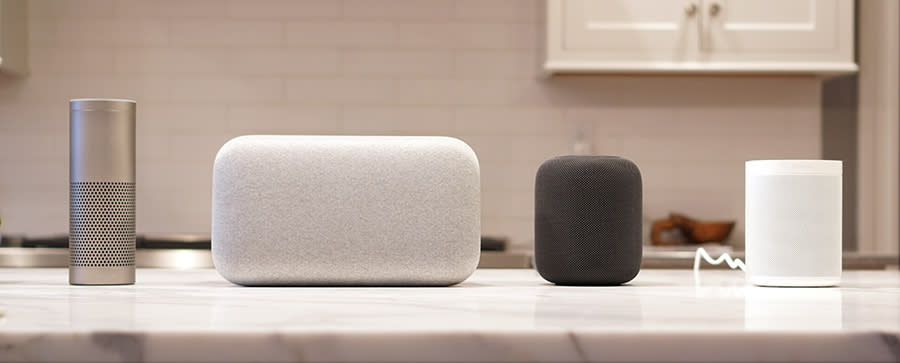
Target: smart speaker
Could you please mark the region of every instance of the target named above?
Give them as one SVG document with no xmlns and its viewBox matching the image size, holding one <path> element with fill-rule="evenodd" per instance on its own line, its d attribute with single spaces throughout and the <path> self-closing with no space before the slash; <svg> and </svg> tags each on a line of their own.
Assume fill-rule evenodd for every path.
<svg viewBox="0 0 900 363">
<path fill-rule="evenodd" d="M 748 277 L 751 283 L 763 286 L 831 286 L 839 284 L 842 271 L 842 162 L 827 160 L 756 160 L 746 162 L 745 221 L 746 262 Z"/>
<path fill-rule="evenodd" d="M 135 123 L 136 101 L 113 99 L 75 99 L 70 101 L 70 192 L 69 283 L 77 285 L 98 285 L 133 284 L 135 280 Z"/>
<path fill-rule="evenodd" d="M 467 278 L 477 266 L 480 254 L 480 183 L 478 162 L 471 148 L 459 139 L 440 137 L 341 136 L 241 136 L 227 142 L 218 152 L 213 168 L 212 249 L 215 268 L 226 279 L 239 285 L 355 285 L 392 286 L 423 285 L 442 286 L 456 284 Z"/>
<path fill-rule="evenodd" d="M 561 156 L 546 161 L 538 168 L 535 185 L 535 261 L 537 270 L 544 279 L 559 285 L 615 285 L 625 283 L 633 279 L 639 271 L 642 255 L 642 187 L 640 171 L 634 163 L 626 159 L 613 156 Z"/>
</svg>

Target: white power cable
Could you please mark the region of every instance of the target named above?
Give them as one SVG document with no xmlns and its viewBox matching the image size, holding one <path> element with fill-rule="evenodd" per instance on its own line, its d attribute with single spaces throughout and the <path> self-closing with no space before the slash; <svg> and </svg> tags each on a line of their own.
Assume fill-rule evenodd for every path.
<svg viewBox="0 0 900 363">
<path fill-rule="evenodd" d="M 732 269 L 738 268 L 741 270 L 746 272 L 746 267 L 743 261 L 734 257 L 734 259 L 727 253 L 722 253 L 718 258 L 714 259 L 711 257 L 703 247 L 699 247 L 696 252 L 694 260 L 693 270 L 695 274 L 699 272 L 701 258 L 712 265 L 720 265 L 723 261 Z"/>
</svg>

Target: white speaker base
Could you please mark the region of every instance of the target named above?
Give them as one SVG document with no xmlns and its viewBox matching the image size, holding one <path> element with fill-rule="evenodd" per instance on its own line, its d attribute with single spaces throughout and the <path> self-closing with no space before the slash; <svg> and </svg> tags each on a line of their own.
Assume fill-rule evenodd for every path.
<svg viewBox="0 0 900 363">
<path fill-rule="evenodd" d="M 762 276 L 749 276 L 748 278 L 751 283 L 758 286 L 767 287 L 829 287 L 839 285 L 841 278 L 840 274 L 839 276 L 825 277 L 784 277 Z"/>
</svg>

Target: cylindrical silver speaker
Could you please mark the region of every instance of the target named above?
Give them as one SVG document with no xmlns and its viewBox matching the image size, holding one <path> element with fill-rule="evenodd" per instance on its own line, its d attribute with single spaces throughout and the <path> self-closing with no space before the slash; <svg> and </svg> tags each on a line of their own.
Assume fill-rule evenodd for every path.
<svg viewBox="0 0 900 363">
<path fill-rule="evenodd" d="M 135 151 L 136 103 L 131 100 L 109 99 L 76 99 L 70 101 L 70 244 L 69 283 L 76 285 L 98 285 L 133 284 L 135 280 Z"/>
</svg>

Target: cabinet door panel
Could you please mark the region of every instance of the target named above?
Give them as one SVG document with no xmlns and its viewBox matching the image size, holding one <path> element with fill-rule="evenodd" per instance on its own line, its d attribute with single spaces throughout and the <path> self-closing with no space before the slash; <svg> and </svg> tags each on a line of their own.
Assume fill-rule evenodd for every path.
<svg viewBox="0 0 900 363">
<path fill-rule="evenodd" d="M 686 14 L 685 6 L 690 1 L 628 0 L 571 0 L 563 2 L 563 16 L 565 20 L 563 39 L 564 48 L 572 50 L 591 49 L 626 50 L 634 50 L 658 52 L 673 51 L 682 52 L 686 47 L 686 41 L 696 45 L 695 39 L 697 28 L 696 18 L 699 14 L 699 8 L 693 17 Z"/>
<path fill-rule="evenodd" d="M 707 0 L 704 5 L 705 36 L 711 41 L 701 43 L 705 51 L 740 53 L 744 52 L 829 50 L 838 48 L 838 8 L 840 0 Z M 716 15 L 711 12 L 714 5 L 721 7 Z"/>
</svg>

